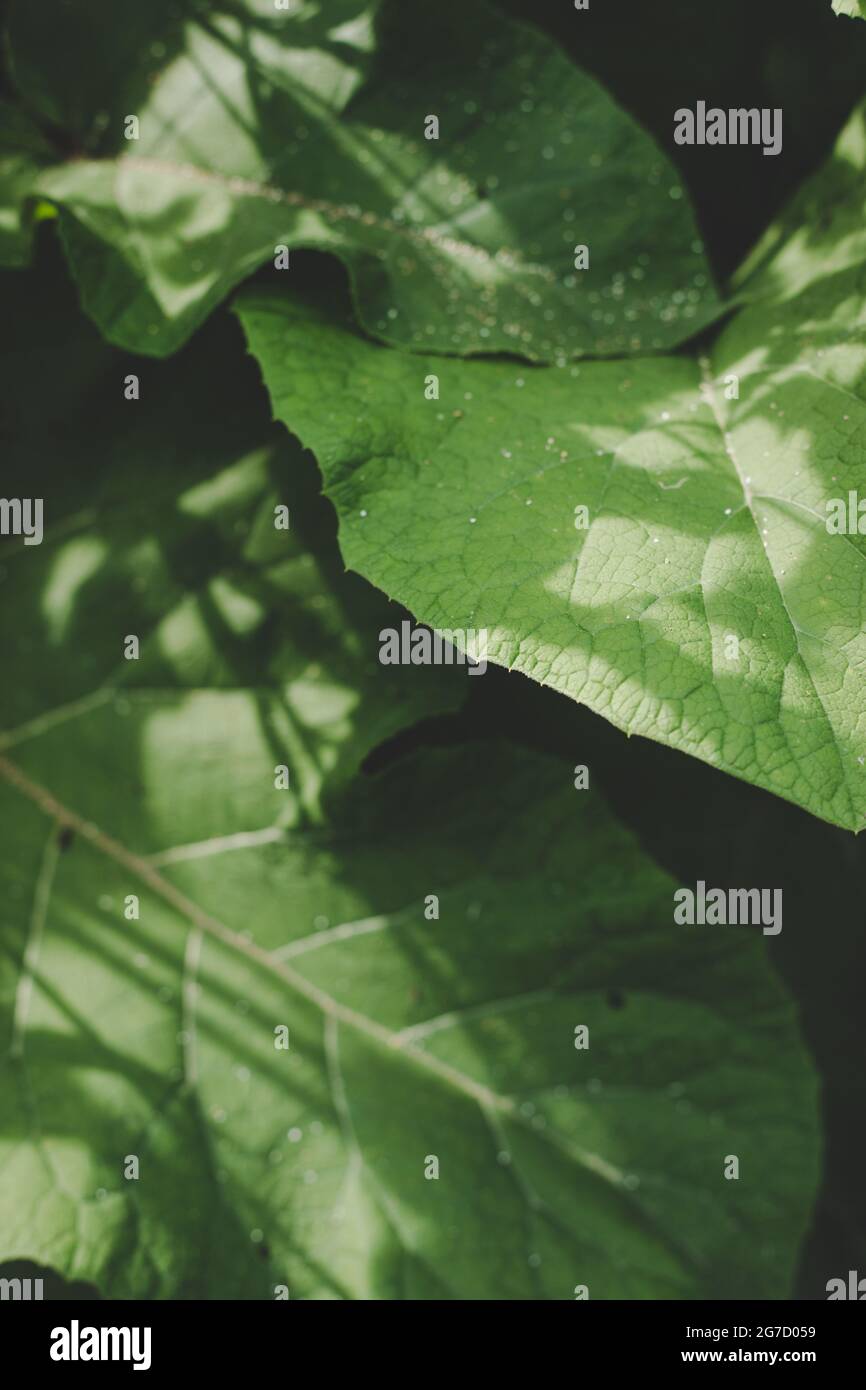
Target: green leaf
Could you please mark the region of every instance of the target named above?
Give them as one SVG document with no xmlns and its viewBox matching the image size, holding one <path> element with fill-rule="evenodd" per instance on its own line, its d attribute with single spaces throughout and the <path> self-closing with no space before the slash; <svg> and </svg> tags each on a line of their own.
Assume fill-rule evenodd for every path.
<svg viewBox="0 0 866 1390">
<path fill-rule="evenodd" d="M 120 699 L 128 711 L 174 709 L 183 691 L 207 720 L 216 689 L 236 692 L 214 707 L 264 722 L 273 747 L 273 762 L 291 764 L 299 812 L 314 816 L 324 786 L 348 778 L 372 747 L 418 719 L 457 706 L 467 691 L 466 669 L 435 667 L 418 680 L 403 668 L 378 665 L 378 631 L 404 616 L 356 576 L 346 574 L 337 550 L 331 509 L 319 495 L 315 467 L 269 422 L 266 399 L 233 320 L 218 319 L 170 365 L 124 357 L 101 343 L 91 325 L 81 317 L 67 283 L 47 261 L 34 274 L 3 276 L 6 322 L 0 408 L 5 427 L 3 495 L 43 499 L 44 539 L 38 546 L 14 536 L 0 542 L 0 648 L 17 676 L 0 687 L 0 746 L 14 743 L 50 724 L 97 718 L 102 707 Z M 123 659 L 126 636 L 139 637 L 140 659 Z M 288 507 L 289 530 L 277 529 L 275 507 Z M 125 398 L 133 380 L 138 380 L 139 400 Z"/>
<path fill-rule="evenodd" d="M 40 170 L 54 158 L 52 150 L 32 121 L 19 108 L 0 100 L 0 267 L 18 267 L 26 265 L 30 260 L 32 233 L 28 202 Z"/>
<path fill-rule="evenodd" d="M 806 182 L 761 239 L 734 279 L 742 300 L 788 300 L 829 275 L 866 263 L 866 102 L 857 107 L 843 129 L 829 159 L 813 177 Z"/>
<path fill-rule="evenodd" d="M 563 766 L 497 743 L 417 756 L 374 779 L 359 779 L 317 833 L 273 833 L 281 818 L 266 731 L 224 691 L 203 712 L 191 694 L 164 708 L 103 706 L 96 719 L 42 733 L 0 763 L 0 811 L 4 827 L 3 1025 L 0 1256 L 48 1262 L 65 1277 L 94 1281 L 107 1296 L 271 1298 L 280 1285 L 294 1298 L 572 1298 L 578 1284 L 596 1298 L 787 1297 L 817 1178 L 817 1089 L 794 1016 L 756 932 L 673 926 L 673 884 L 616 824 L 595 792 L 575 792 Z M 129 894 L 140 895 L 140 920 L 123 919 Z M 739 1181 L 724 1180 L 728 1156 L 739 1157 Z M 288 1027 L 288 1051 L 274 1046 L 278 1028 Z M 138 1179 L 123 1177 L 132 1155 L 140 1162 Z M 588 1049 L 575 1046 L 578 1026 L 588 1027 Z"/>
<path fill-rule="evenodd" d="M 866 19 L 866 0 L 832 0 L 833 8 L 834 12 L 838 15 L 845 15 L 851 17 L 860 17 Z"/>
<path fill-rule="evenodd" d="M 371 333 L 402 347 L 452 352 L 513 351 L 532 359 L 617 354 L 675 346 L 717 317 L 721 309 L 688 201 L 669 159 L 591 77 L 572 66 L 548 40 L 480 5 L 446 0 L 432 8 L 387 4 L 374 54 L 374 6 L 345 1 L 334 11 L 328 0 L 282 18 L 253 7 L 204 4 L 164 22 L 160 42 L 138 45 L 128 76 L 123 62 L 103 81 L 116 29 L 121 52 L 130 45 L 121 8 L 102 18 L 100 44 L 82 72 L 58 69 L 57 47 L 44 52 L 45 8 L 17 7 L 9 34 L 19 83 L 33 105 L 73 128 L 85 155 L 44 173 L 38 189 L 61 207 L 64 242 L 88 311 L 111 342 L 159 356 L 173 351 L 237 283 L 285 247 L 314 247 L 335 252 L 348 266 L 362 321 Z M 64 12 L 64 51 L 80 49 L 89 6 Z M 137 116 L 140 139 L 123 140 L 125 115 Z M 589 270 L 575 270 L 575 247 L 589 246 Z M 439 139 L 424 138 L 429 115 L 439 118 Z"/>
<path fill-rule="evenodd" d="M 326 104 L 340 110 L 357 87 L 372 50 L 372 20 L 380 0 L 307 0 L 278 12 L 272 0 L 200 0 L 152 0 L 123 14 L 103 0 L 77 0 L 73 7 L 60 0 L 44 0 L 38 11 L 24 0 L 11 0 L 11 15 L 7 24 L 10 67 L 15 85 L 37 117 L 63 131 L 67 142 L 81 155 L 107 157 L 125 148 L 124 121 L 127 114 L 164 111 L 151 89 L 155 83 L 175 82 L 195 56 L 188 46 L 210 31 L 214 15 L 235 25 L 233 32 L 264 42 L 263 52 L 272 52 L 266 41 L 277 36 L 281 48 L 297 50 L 291 71 L 295 81 Z M 211 112 L 219 108 L 204 69 L 197 76 L 185 72 L 190 88 L 197 79 L 200 97 L 211 95 Z M 181 114 L 182 123 L 196 115 L 187 111 Z M 198 122 L 199 136 L 206 132 L 206 124 Z"/>
<path fill-rule="evenodd" d="M 260 360 L 276 413 L 316 454 L 340 520 L 340 545 L 347 563 L 435 628 L 488 630 L 487 656 L 589 706 L 621 728 L 666 742 L 852 830 L 866 825 L 866 745 L 862 717 L 866 695 L 866 536 L 828 535 L 826 503 L 859 486 L 866 433 L 866 268 L 836 274 L 776 308 L 756 306 L 736 318 L 701 365 L 681 356 L 531 369 L 509 362 L 423 359 L 369 343 L 333 311 L 265 290 L 249 289 L 238 302 L 251 350 Z M 440 398 L 428 399 L 425 383 L 435 376 Z"/>
<path fill-rule="evenodd" d="M 516 16 L 525 14 L 559 44 L 574 62 L 594 75 L 669 154 L 692 198 L 711 263 L 724 284 L 784 203 L 825 156 L 850 111 L 863 94 L 866 57 L 866 29 L 834 21 L 827 0 L 782 0 L 782 4 L 732 0 L 718 6 L 687 0 L 664 0 L 664 24 L 659 24 L 657 5 L 628 2 L 628 43 L 622 41 L 623 5 L 594 1 L 587 13 L 576 13 L 573 0 L 496 0 L 497 6 Z M 784 151 L 781 158 L 765 158 L 759 147 L 676 145 L 674 110 L 693 105 L 699 95 L 725 108 L 784 108 Z"/>
</svg>

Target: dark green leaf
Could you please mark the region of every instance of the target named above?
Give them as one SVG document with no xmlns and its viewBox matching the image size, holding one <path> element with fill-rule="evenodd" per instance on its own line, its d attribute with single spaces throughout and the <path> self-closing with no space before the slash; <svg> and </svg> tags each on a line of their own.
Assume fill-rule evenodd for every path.
<svg viewBox="0 0 866 1390">
<path fill-rule="evenodd" d="M 0 1255 L 43 1261 L 114 1296 L 270 1298 L 283 1285 L 293 1298 L 571 1298 L 582 1284 L 593 1298 L 786 1297 L 817 1176 L 817 1095 L 791 1006 L 767 966 L 761 937 L 739 927 L 674 927 L 672 884 L 616 825 L 595 792 L 575 792 L 565 768 L 497 744 L 416 758 L 354 790 L 320 832 L 271 834 L 281 814 L 264 730 L 238 713 L 234 695 L 214 693 L 206 713 L 187 701 L 163 710 L 109 706 L 74 730 L 48 730 L 0 761 L 0 806 L 7 846 L 1 879 L 8 925 L 2 973 L 7 1043 L 0 1081 L 4 1116 Z M 128 894 L 140 894 L 141 920 L 123 919 Z M 288 1027 L 289 1050 L 274 1046 L 278 1028 Z M 739 1179 L 723 1176 L 731 1156 L 739 1158 Z M 131 1156 L 140 1162 L 138 1178 L 123 1177 Z M 588 1048 L 575 1046 L 579 1026 L 588 1028 Z"/>
<path fill-rule="evenodd" d="M 93 7 L 64 11 L 63 56 L 45 40 L 46 8 L 18 7 L 10 30 L 19 83 L 33 106 L 77 131 L 81 158 L 55 166 L 38 180 L 38 190 L 61 207 L 65 243 L 87 309 L 107 337 L 123 346 L 159 356 L 174 350 L 238 282 L 285 247 L 316 247 L 336 252 L 349 268 L 362 319 L 370 332 L 403 347 L 464 353 L 509 350 L 534 359 L 613 354 L 674 346 L 718 316 L 719 304 L 685 192 L 668 159 L 592 78 L 572 66 L 546 38 L 479 5 L 446 0 L 432 8 L 387 5 L 374 55 L 373 4 L 312 5 L 280 17 L 271 6 L 200 5 L 155 26 L 162 9 L 134 20 L 162 37 L 136 46 L 132 64 L 121 61 L 130 43 L 122 6 L 103 14 L 99 41 L 81 72 L 67 70 L 65 50 L 80 47 Z M 589 270 L 575 270 L 575 247 L 589 246 Z M 138 119 L 138 139 L 123 140 L 126 116 Z M 106 75 L 116 29 L 121 62 Z M 439 118 L 439 139 L 425 139 L 427 117 Z"/>
</svg>

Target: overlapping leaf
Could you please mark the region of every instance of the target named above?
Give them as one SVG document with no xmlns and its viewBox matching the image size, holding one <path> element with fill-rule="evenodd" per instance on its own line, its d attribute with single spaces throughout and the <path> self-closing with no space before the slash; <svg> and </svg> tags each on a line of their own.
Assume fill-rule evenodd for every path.
<svg viewBox="0 0 866 1390">
<path fill-rule="evenodd" d="M 16 536 L 0 541 L 0 643 L 11 678 L 0 688 L 0 746 L 8 746 L 66 718 L 97 718 L 101 707 L 169 712 L 186 690 L 206 724 L 215 689 L 236 692 L 217 707 L 261 722 L 273 747 L 273 764 L 291 764 L 300 806 L 312 816 L 326 782 L 347 778 L 371 748 L 417 718 L 456 706 L 466 694 L 466 671 L 438 668 L 411 682 L 402 668 L 379 666 L 377 633 L 403 616 L 356 576 L 346 575 L 336 548 L 329 508 L 317 494 L 316 470 L 269 425 L 266 399 L 254 372 L 243 369 L 242 341 L 232 321 L 220 321 L 169 365 L 124 357 L 104 345 L 75 308 L 72 291 L 47 260 L 32 276 L 6 273 L 2 286 L 7 315 L 0 407 L 4 428 L 3 496 L 42 499 L 45 538 L 36 546 Z M 139 660 L 124 659 L 125 637 L 132 635 L 141 643 Z M 289 529 L 277 529 L 277 507 L 288 508 Z"/>
<path fill-rule="evenodd" d="M 737 274 L 736 283 L 745 300 L 788 300 L 827 276 L 866 263 L 866 104 L 856 108 L 840 134 L 830 158 L 797 194 L 781 215 L 774 221 Z"/>
<path fill-rule="evenodd" d="M 367 342 L 333 312 L 293 296 L 251 290 L 240 300 L 240 314 L 280 418 L 315 452 L 341 521 L 340 543 L 347 562 L 434 627 L 487 629 L 489 657 L 581 701 L 629 731 L 660 739 L 856 831 L 866 823 L 866 536 L 828 534 L 826 504 L 862 484 L 866 421 L 866 267 L 834 274 L 775 308 L 757 306 L 738 315 L 703 363 L 673 357 L 535 369 L 508 362 L 426 360 Z"/>
<path fill-rule="evenodd" d="M 353 790 L 318 833 L 274 832 L 281 815 L 266 735 L 226 692 L 203 712 L 191 695 L 160 711 L 103 709 L 98 718 L 45 733 L 0 761 L 0 812 L 3 822 L 3 1023 L 0 1258 L 32 1258 L 115 1296 L 296 1298 L 573 1298 L 579 1285 L 593 1297 L 786 1297 L 816 1178 L 816 1090 L 790 1005 L 767 965 L 760 936 L 741 928 L 674 927 L 672 882 L 649 863 L 592 792 L 575 792 L 562 766 L 497 744 L 425 755 Z M 124 919 L 130 893 L 140 895 L 140 920 Z M 739 1179 L 724 1178 L 731 1156 L 739 1158 Z M 288 1028 L 288 1050 L 274 1045 L 278 1029 Z M 575 1046 L 578 1027 L 588 1028 L 588 1048 Z"/>
<path fill-rule="evenodd" d="M 17 6 L 9 29 L 14 74 L 30 108 L 73 133 L 77 155 L 38 177 L 33 188 L 61 206 L 64 241 L 88 311 L 111 341 L 158 356 L 172 351 L 234 286 L 282 246 L 312 246 L 335 251 L 350 269 L 362 321 L 376 335 L 404 347 L 456 352 L 511 350 L 535 359 L 630 352 L 674 346 L 718 315 L 718 301 L 685 192 L 665 155 L 590 77 L 572 66 L 547 39 L 483 7 L 450 0 L 433 8 L 386 4 L 376 47 L 374 3 L 313 4 L 278 15 L 270 5 L 197 4 L 182 12 L 162 5 L 136 16 L 131 38 L 123 8 L 90 4 L 58 8 L 56 29 L 45 7 Z M 92 30 L 99 36 L 82 72 L 65 61 Z M 577 245 L 589 247 L 590 269 L 574 269 Z M 123 139 L 128 114 L 138 119 L 137 139 Z M 439 121 L 438 139 L 425 139 L 430 115 Z"/>
</svg>

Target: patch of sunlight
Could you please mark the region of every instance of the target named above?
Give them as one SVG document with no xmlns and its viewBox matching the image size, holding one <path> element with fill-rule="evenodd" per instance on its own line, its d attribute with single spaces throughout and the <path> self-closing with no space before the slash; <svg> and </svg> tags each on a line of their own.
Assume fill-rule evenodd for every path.
<svg viewBox="0 0 866 1390">
<path fill-rule="evenodd" d="M 859 171 L 866 169 L 866 116 L 862 110 L 856 110 L 838 140 L 833 153 L 835 158 L 850 165 L 854 170 Z"/>
<path fill-rule="evenodd" d="M 94 1196 L 94 1165 L 89 1147 L 73 1138 L 48 1132 L 44 1137 L 41 1144 L 42 1150 L 55 1172 L 63 1174 L 63 1194 L 86 1200 Z M 85 1098 L 94 1075 L 79 1070 L 76 1074 L 76 1085 L 80 1085 Z M 100 1113 L 94 1086 L 94 1093 L 92 1114 Z"/>
<path fill-rule="evenodd" d="M 178 499 L 177 508 L 183 514 L 198 518 L 211 519 L 228 510 L 236 510 L 238 506 L 256 502 L 267 479 L 267 464 L 273 452 L 265 447 L 251 453 L 234 465 L 223 470 L 215 476 L 193 486 Z"/>
<path fill-rule="evenodd" d="M 235 636 L 242 637 L 254 632 L 262 623 L 266 615 L 265 608 L 259 600 L 239 588 L 228 579 L 217 577 L 210 582 L 207 591 L 225 624 Z"/>
<path fill-rule="evenodd" d="M 109 549 L 105 541 L 95 537 L 77 537 L 70 540 L 59 549 L 51 566 L 42 596 L 42 611 L 51 642 L 57 644 L 65 639 L 80 591 L 105 562 Z"/>
<path fill-rule="evenodd" d="M 616 452 L 629 437 L 629 431 L 623 429 L 621 425 L 592 425 L 572 419 L 560 427 L 559 433 L 563 438 L 566 434 L 578 436 L 581 452 L 576 461 L 585 453 L 595 454 L 600 459 Z"/>
<path fill-rule="evenodd" d="M 724 373 L 716 372 L 718 380 L 730 374 L 734 374 L 742 379 L 756 374 L 765 372 L 772 361 L 772 354 L 776 349 L 775 343 L 770 347 L 764 344 L 751 348 L 742 356 L 733 361 L 724 361 Z M 770 335 L 776 337 L 783 336 L 781 332 L 772 331 Z"/>
<path fill-rule="evenodd" d="M 284 688 L 284 695 L 296 718 L 309 729 L 323 728 L 348 720 L 360 702 L 360 696 L 356 691 L 310 674 L 306 674 L 287 684 Z M 346 737 L 350 731 L 348 724 L 344 732 Z"/>
<path fill-rule="evenodd" d="M 824 498 L 834 495 L 830 476 L 834 465 L 815 452 L 813 432 L 804 425 L 793 423 L 788 426 L 787 417 L 780 425 L 756 413 L 749 413 L 733 424 L 730 436 L 735 455 L 740 461 L 740 472 L 744 490 L 754 498 L 763 494 L 774 494 L 819 510 L 821 517 L 825 517 Z"/>
<path fill-rule="evenodd" d="M 163 850 L 180 843 L 189 843 L 273 825 L 280 816 L 284 823 L 294 823 L 297 817 L 298 756 L 264 723 L 256 699 L 246 691 L 198 690 L 173 694 L 170 702 L 148 705 L 140 731 L 139 775 L 154 847 Z M 290 790 L 277 790 L 275 783 L 275 766 L 282 763 L 290 766 Z"/>
<path fill-rule="evenodd" d="M 177 608 L 166 615 L 152 636 L 151 641 L 157 648 L 162 659 L 180 680 L 202 680 L 213 659 L 213 639 L 197 602 L 188 598 Z"/>
<path fill-rule="evenodd" d="M 116 162 L 116 193 L 118 204 L 129 218 L 147 223 L 162 219 L 177 230 L 184 242 L 190 244 L 224 232 L 231 219 L 232 201 L 227 187 L 214 181 L 209 183 L 202 178 L 193 183 L 190 171 L 181 168 L 164 171 L 160 179 L 155 179 L 147 160 L 126 156 Z"/>
<path fill-rule="evenodd" d="M 818 350 L 804 367 L 832 385 L 843 386 L 854 394 L 860 393 L 859 401 L 853 403 L 856 410 L 858 404 L 866 405 L 863 390 L 866 371 L 866 345 L 852 338 L 847 341 L 837 342 Z M 834 318 L 842 324 L 857 325 L 862 313 L 862 298 L 858 293 L 839 301 L 834 310 Z M 816 330 L 832 331 L 832 320 L 825 325 L 820 325 Z"/>
</svg>

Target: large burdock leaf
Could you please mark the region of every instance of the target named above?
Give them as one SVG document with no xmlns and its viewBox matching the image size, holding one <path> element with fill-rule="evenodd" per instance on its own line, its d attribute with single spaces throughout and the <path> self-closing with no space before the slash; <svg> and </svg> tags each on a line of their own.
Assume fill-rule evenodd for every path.
<svg viewBox="0 0 866 1390">
<path fill-rule="evenodd" d="M 857 267 L 829 277 L 779 306 L 744 310 L 721 335 L 709 360 L 667 357 L 544 368 L 499 361 L 424 359 L 367 342 L 333 311 L 280 293 L 250 289 L 238 304 L 251 349 L 261 361 L 276 413 L 316 454 L 341 522 L 340 543 L 346 562 L 434 627 L 488 631 L 487 656 L 587 704 L 623 729 L 662 740 L 856 831 L 866 823 L 866 536 L 828 533 L 827 503 L 862 485 L 866 419 L 866 268 Z"/>
<path fill-rule="evenodd" d="M 372 747 L 417 719 L 458 705 L 467 692 L 467 670 L 433 668 L 419 681 L 403 668 L 378 664 L 378 631 L 404 616 L 358 577 L 346 574 L 337 550 L 330 507 L 319 497 L 316 470 L 269 422 L 267 400 L 252 364 L 244 365 L 241 335 L 232 320 L 216 320 L 171 365 L 131 358 L 106 347 L 77 309 L 69 286 L 47 259 L 34 274 L 6 273 L 2 285 L 8 332 L 0 382 L 0 412 L 4 425 L 3 497 L 40 499 L 44 534 L 40 545 L 13 535 L 0 541 L 0 646 L 10 678 L 0 684 L 0 747 L 24 741 L 45 726 L 98 718 L 103 707 L 123 708 L 134 723 L 143 710 L 170 711 L 182 697 L 197 707 L 206 726 L 216 689 L 235 692 L 215 706 L 263 725 L 277 764 L 290 764 L 300 805 L 313 816 L 324 784 L 349 776 Z M 127 660 L 128 638 L 138 639 L 138 658 Z"/>
<path fill-rule="evenodd" d="M 534 359 L 627 353 L 675 346 L 719 314 L 719 304 L 685 192 L 668 158 L 591 77 L 572 66 L 546 38 L 480 5 L 447 0 L 432 7 L 387 3 L 375 31 L 376 5 L 347 0 L 276 13 L 270 4 L 159 7 L 135 18 L 140 42 L 132 45 L 122 6 L 102 7 L 98 43 L 79 73 L 65 59 L 94 23 L 92 2 L 60 9 L 56 29 L 42 7 L 16 6 L 9 31 L 14 73 L 31 107 L 77 135 L 80 157 L 55 165 L 35 181 L 35 190 L 60 205 L 64 240 L 87 310 L 112 342 L 157 356 L 173 351 L 238 282 L 286 247 L 316 247 L 337 253 L 349 268 L 362 321 L 372 333 L 402 347 L 464 353 L 509 350 Z M 134 51 L 129 66 L 111 60 L 114 31 L 119 52 Z"/>
<path fill-rule="evenodd" d="M 203 711 L 193 695 L 126 713 L 111 704 L 74 728 L 49 728 L 0 760 L 3 1027 L 0 1258 L 32 1258 L 119 1297 L 459 1298 L 606 1298 L 787 1297 L 817 1174 L 817 1089 L 789 1001 L 768 966 L 760 934 L 745 928 L 674 926 L 672 881 L 646 858 L 592 791 L 576 792 L 563 766 L 498 743 L 423 754 L 348 789 L 315 832 L 287 829 L 266 732 L 223 691 Z"/>
</svg>

